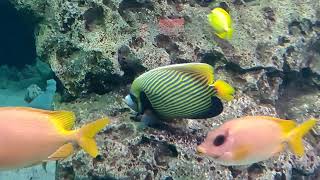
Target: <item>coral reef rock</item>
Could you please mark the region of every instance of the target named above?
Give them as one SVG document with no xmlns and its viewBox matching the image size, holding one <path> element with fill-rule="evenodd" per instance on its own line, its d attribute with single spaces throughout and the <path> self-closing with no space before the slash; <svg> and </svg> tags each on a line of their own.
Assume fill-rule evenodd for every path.
<svg viewBox="0 0 320 180">
<path fill-rule="evenodd" d="M 67 95 L 78 99 L 70 102 L 56 103 L 57 108 L 76 111 L 78 118 L 77 126 L 102 116 L 111 116 L 112 124 L 97 136 L 101 154 L 93 160 L 82 151 L 58 164 L 57 179 L 159 179 L 163 180 L 178 179 L 291 179 L 319 179 L 320 157 L 320 146 L 319 142 L 320 124 L 305 139 L 306 156 L 300 159 L 288 152 L 281 153 L 278 157 L 243 168 L 226 167 L 216 164 L 208 158 L 195 154 L 195 148 L 209 130 L 218 126 L 228 119 L 248 115 L 270 115 L 296 120 L 300 123 L 311 117 L 319 118 L 320 60 L 320 0 L 295 1 L 289 0 L 235 0 L 224 1 L 218 0 L 213 2 L 202 0 L 90 0 L 10 0 L 21 13 L 31 13 L 37 21 L 35 38 L 38 57 L 49 64 L 64 88 Z M 131 120 L 129 110 L 121 101 L 129 85 L 137 75 L 149 69 L 170 64 L 189 62 L 204 62 L 214 65 L 216 78 L 227 80 L 237 89 L 235 100 L 225 104 L 224 112 L 217 117 L 204 120 L 187 120 L 170 122 L 166 130 L 148 128 L 141 130 L 138 122 Z M 226 42 L 216 37 L 207 22 L 207 15 L 215 6 L 220 6 L 229 11 L 234 21 L 234 32 L 232 40 Z"/>
</svg>

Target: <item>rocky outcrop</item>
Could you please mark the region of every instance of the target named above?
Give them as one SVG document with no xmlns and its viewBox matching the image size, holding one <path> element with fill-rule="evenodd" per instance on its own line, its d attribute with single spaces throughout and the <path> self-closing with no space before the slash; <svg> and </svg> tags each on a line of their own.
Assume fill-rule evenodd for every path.
<svg viewBox="0 0 320 180">
<path fill-rule="evenodd" d="M 80 98 L 73 102 L 56 105 L 60 108 L 75 110 L 79 118 L 79 125 L 98 117 L 107 115 L 112 117 L 112 125 L 98 136 L 101 154 L 98 159 L 91 159 L 82 152 L 59 164 L 58 176 L 63 179 L 74 178 L 156 179 L 266 179 L 277 179 L 301 177 L 319 178 L 319 126 L 305 141 L 307 155 L 300 159 L 287 152 L 282 153 L 279 157 L 242 169 L 221 167 L 209 159 L 195 154 L 195 147 L 209 130 L 229 119 L 245 115 L 272 115 L 284 118 L 294 119 L 301 122 L 311 117 L 319 118 L 320 58 L 320 2 L 316 0 L 302 1 L 283 0 L 219 1 L 212 2 L 201 0 L 169 0 L 165 1 L 147 0 L 76 0 L 72 1 L 62 0 L 11 0 L 21 12 L 31 12 L 38 20 L 37 30 L 35 35 L 38 56 L 47 61 L 61 82 L 69 96 Z M 121 102 L 128 85 L 140 72 L 164 65 L 185 62 L 207 62 L 216 68 L 215 76 L 228 81 L 238 90 L 235 100 L 226 104 L 223 114 L 215 118 L 204 120 L 187 120 L 170 123 L 167 130 L 148 129 L 144 131 L 139 130 L 136 122 L 130 120 L 127 107 Z M 229 11 L 234 21 L 234 38 L 227 42 L 215 37 L 205 18 L 211 8 L 220 5 Z M 172 27 L 161 20 L 174 20 L 180 24 Z M 99 94 L 110 93 L 103 95 L 87 95 L 93 92 Z"/>
</svg>

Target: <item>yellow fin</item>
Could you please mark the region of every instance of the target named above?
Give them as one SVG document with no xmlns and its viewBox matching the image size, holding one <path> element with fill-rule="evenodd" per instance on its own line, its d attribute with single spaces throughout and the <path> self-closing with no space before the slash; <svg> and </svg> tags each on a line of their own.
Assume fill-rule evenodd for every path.
<svg viewBox="0 0 320 180">
<path fill-rule="evenodd" d="M 212 66 L 208 64 L 204 63 L 185 63 L 181 64 L 178 64 L 166 66 L 155 69 L 153 70 L 160 70 L 171 69 L 177 71 L 199 74 L 206 77 L 207 79 L 208 84 L 212 84 L 214 80 L 214 71 Z"/>
<path fill-rule="evenodd" d="M 235 92 L 234 88 L 226 82 L 222 80 L 218 80 L 210 86 L 213 86 L 217 92 L 217 96 L 222 99 L 226 101 L 231 101 L 233 98 L 233 96 Z"/>
<path fill-rule="evenodd" d="M 232 29 L 228 29 L 227 31 L 220 33 L 216 33 L 216 35 L 222 39 L 227 39 L 228 40 L 232 39 L 233 29 L 231 28 Z"/>
<path fill-rule="evenodd" d="M 64 159 L 69 156 L 74 152 L 74 149 L 72 143 L 68 143 L 64 145 L 59 148 L 59 149 L 47 158 L 50 160 L 57 160 Z"/>
<path fill-rule="evenodd" d="M 234 160 L 238 161 L 243 159 L 248 156 L 250 152 L 249 151 L 249 147 L 244 145 L 243 146 L 237 147 L 235 151 L 234 151 L 232 155 L 233 159 Z"/>
<path fill-rule="evenodd" d="M 265 119 L 273 121 L 277 123 L 281 127 L 282 131 L 285 135 L 289 133 L 291 131 L 297 126 L 296 122 L 295 122 L 291 120 L 286 120 L 274 117 L 268 116 L 256 116 L 253 118 L 258 119 Z"/>
<path fill-rule="evenodd" d="M 287 137 L 289 146 L 295 155 L 300 156 L 300 157 L 304 155 L 304 146 L 302 140 L 303 136 L 311 130 L 315 125 L 317 121 L 316 119 L 309 119 L 301 124 L 295 128 L 290 132 L 289 133 Z"/>
<path fill-rule="evenodd" d="M 79 135 L 78 144 L 89 154 L 93 157 L 95 157 L 99 154 L 98 149 L 96 143 L 94 139 L 94 136 L 107 125 L 109 124 L 109 119 L 105 118 L 103 118 L 98 120 L 97 120 L 88 124 L 83 126 L 82 128 L 77 131 L 79 131 Z"/>
<path fill-rule="evenodd" d="M 74 125 L 75 121 L 75 116 L 73 112 L 69 111 L 48 111 L 50 112 L 49 115 L 50 117 L 53 121 L 58 127 L 58 128 L 62 128 L 62 130 L 71 130 Z"/>
</svg>

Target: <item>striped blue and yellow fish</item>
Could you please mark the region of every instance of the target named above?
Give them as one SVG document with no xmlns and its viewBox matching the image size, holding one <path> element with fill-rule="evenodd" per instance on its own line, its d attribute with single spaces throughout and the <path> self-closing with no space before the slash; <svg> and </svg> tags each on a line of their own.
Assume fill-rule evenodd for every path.
<svg viewBox="0 0 320 180">
<path fill-rule="evenodd" d="M 221 80 L 214 81 L 214 73 L 213 68 L 211 65 L 203 63 L 187 63 L 185 64 L 176 64 L 157 68 L 144 73 L 134 80 L 131 87 L 130 94 L 126 96 L 125 100 L 129 107 L 140 114 L 143 114 L 149 110 L 160 119 L 166 120 L 170 119 L 183 118 L 200 119 L 213 117 L 219 115 L 223 110 L 223 105 L 220 99 L 228 101 L 232 100 L 235 89 L 227 83 Z"/>
</svg>

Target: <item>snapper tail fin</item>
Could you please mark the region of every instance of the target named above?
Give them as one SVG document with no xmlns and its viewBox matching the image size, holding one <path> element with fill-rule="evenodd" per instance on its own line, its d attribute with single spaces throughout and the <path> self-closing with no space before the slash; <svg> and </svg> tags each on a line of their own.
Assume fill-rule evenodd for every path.
<svg viewBox="0 0 320 180">
<path fill-rule="evenodd" d="M 316 119 L 309 119 L 298 126 L 288 133 L 287 137 L 288 139 L 288 143 L 290 148 L 294 154 L 300 157 L 304 155 L 304 147 L 302 139 L 315 125 L 317 121 Z"/>
<path fill-rule="evenodd" d="M 99 154 L 98 149 L 96 142 L 94 138 L 96 134 L 109 124 L 109 119 L 107 118 L 102 118 L 88 124 L 84 125 L 81 129 L 77 130 L 78 135 L 78 139 L 77 140 L 80 147 L 84 149 L 87 153 L 93 157 L 95 157 Z"/>
</svg>

